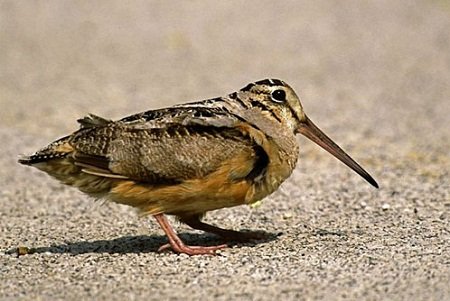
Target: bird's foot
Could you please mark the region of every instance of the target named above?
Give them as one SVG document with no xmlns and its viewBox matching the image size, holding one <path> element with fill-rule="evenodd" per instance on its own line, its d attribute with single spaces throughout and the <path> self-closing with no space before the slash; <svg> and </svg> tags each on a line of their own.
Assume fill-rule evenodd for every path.
<svg viewBox="0 0 450 301">
<path fill-rule="evenodd" d="M 212 233 L 219 236 L 228 241 L 246 242 L 258 240 L 266 240 L 272 238 L 273 234 L 262 231 L 250 231 L 244 232 L 226 229 L 225 229 L 202 222 L 198 217 L 193 217 L 189 218 L 185 218 L 180 220 L 195 229 L 207 232 Z"/>
<path fill-rule="evenodd" d="M 190 256 L 197 255 L 217 255 L 216 251 L 224 248 L 228 247 L 226 244 L 214 246 L 190 246 L 183 244 L 175 244 L 173 245 L 169 243 L 162 245 L 158 250 L 158 252 L 166 251 L 167 250 L 172 249 L 174 252 L 182 254 L 186 254 Z"/>
<path fill-rule="evenodd" d="M 163 251 L 168 249 L 172 249 L 175 253 L 183 253 L 191 256 L 194 255 L 215 255 L 217 250 L 222 249 L 228 247 L 225 244 L 216 246 L 191 246 L 185 245 L 181 239 L 178 236 L 169 223 L 166 217 L 162 214 L 153 215 L 157 221 L 166 234 L 169 240 L 169 243 L 162 246 L 157 251 Z"/>
</svg>

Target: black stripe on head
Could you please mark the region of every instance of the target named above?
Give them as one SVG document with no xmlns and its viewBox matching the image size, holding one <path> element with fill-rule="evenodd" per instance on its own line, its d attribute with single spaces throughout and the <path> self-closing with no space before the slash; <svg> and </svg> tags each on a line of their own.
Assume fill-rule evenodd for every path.
<svg viewBox="0 0 450 301">
<path fill-rule="evenodd" d="M 272 79 L 272 81 L 273 81 L 275 85 L 280 86 L 284 86 L 285 85 L 284 82 L 280 81 L 282 80 L 276 79 Z"/>
<path fill-rule="evenodd" d="M 245 92 L 247 91 L 250 91 L 253 86 L 254 88 L 255 84 L 253 83 L 251 83 L 249 84 L 240 90 Z"/>
<path fill-rule="evenodd" d="M 286 106 L 289 108 L 289 109 L 291 113 L 293 118 L 297 120 L 299 123 L 300 121 L 296 113 L 293 108 L 289 105 Z"/>
<path fill-rule="evenodd" d="M 277 79 L 265 79 L 263 80 L 258 81 L 255 83 L 259 85 L 276 86 L 283 86 L 284 84 L 281 80 Z"/>
<path fill-rule="evenodd" d="M 253 101 L 252 99 L 251 104 L 253 107 L 257 107 L 261 109 L 263 111 L 269 112 L 272 116 L 274 118 L 279 122 L 281 123 L 282 122 L 279 117 L 275 114 L 275 112 L 268 107 L 262 102 L 254 100 Z"/>
</svg>

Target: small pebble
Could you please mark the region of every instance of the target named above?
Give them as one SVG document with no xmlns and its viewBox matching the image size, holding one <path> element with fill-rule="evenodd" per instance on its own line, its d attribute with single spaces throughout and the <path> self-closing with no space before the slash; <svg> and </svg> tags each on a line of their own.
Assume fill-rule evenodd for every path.
<svg viewBox="0 0 450 301">
<path fill-rule="evenodd" d="M 26 255 L 31 253 L 30 250 L 31 252 L 30 248 L 23 246 L 19 246 L 17 249 L 17 255 L 20 256 Z"/>
<path fill-rule="evenodd" d="M 283 214 L 283 218 L 286 219 L 291 219 L 293 216 L 292 212 L 287 212 Z"/>
</svg>

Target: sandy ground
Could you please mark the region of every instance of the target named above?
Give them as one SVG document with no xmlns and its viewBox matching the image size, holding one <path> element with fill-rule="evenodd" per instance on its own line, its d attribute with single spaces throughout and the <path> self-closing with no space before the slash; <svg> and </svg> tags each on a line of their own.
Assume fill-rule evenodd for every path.
<svg viewBox="0 0 450 301">
<path fill-rule="evenodd" d="M 0 1 L 0 198 L 0 300 L 177 300 L 274 300 L 317 300 L 321 299 L 380 300 L 450 300 L 450 12 L 449 1 L 354 1 L 260 1 L 181 1 L 170 3 L 163 1 Z M 32 152 L 49 142 L 78 128 L 75 120 L 89 112 L 112 118 L 177 103 L 223 95 L 265 77 L 282 78 L 296 89 L 310 118 L 362 164 L 379 182 L 380 190 L 374 189 L 336 160 L 300 136 L 301 156 L 297 169 L 277 193 L 269 197 L 257 208 L 240 207 L 212 212 L 205 218 L 208 222 L 234 229 L 259 229 L 273 233 L 273 239 L 252 244 L 236 244 L 215 256 L 191 257 L 155 251 L 167 240 L 151 218 L 139 219 L 131 208 L 114 204 L 100 205 L 73 189 L 62 186 L 44 174 L 16 163 L 17 154 Z M 192 244 L 221 243 L 213 236 L 176 225 L 183 239 Z M 18 246 L 29 247 L 33 254 L 17 256 Z"/>
</svg>

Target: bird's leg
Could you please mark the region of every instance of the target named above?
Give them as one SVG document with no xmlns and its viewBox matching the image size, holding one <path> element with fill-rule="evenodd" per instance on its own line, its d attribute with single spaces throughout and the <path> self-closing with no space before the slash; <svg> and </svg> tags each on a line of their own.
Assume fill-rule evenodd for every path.
<svg viewBox="0 0 450 301">
<path fill-rule="evenodd" d="M 168 248 L 172 248 L 173 251 L 177 253 L 184 253 L 190 255 L 215 255 L 215 251 L 224 248 L 228 246 L 224 244 L 216 246 L 211 246 L 207 247 L 203 246 L 191 246 L 185 245 L 176 233 L 170 224 L 165 215 L 161 214 L 156 214 L 158 215 L 153 215 L 167 236 L 169 240 L 169 244 L 164 245 L 159 248 L 159 252 Z"/>
<path fill-rule="evenodd" d="M 246 242 L 252 240 L 258 240 L 267 238 L 267 233 L 260 231 L 247 232 L 243 232 L 232 230 L 225 229 L 205 223 L 200 220 L 200 216 L 190 216 L 188 217 L 182 217 L 180 220 L 185 223 L 189 226 L 195 229 L 215 234 L 227 240 Z"/>
</svg>

